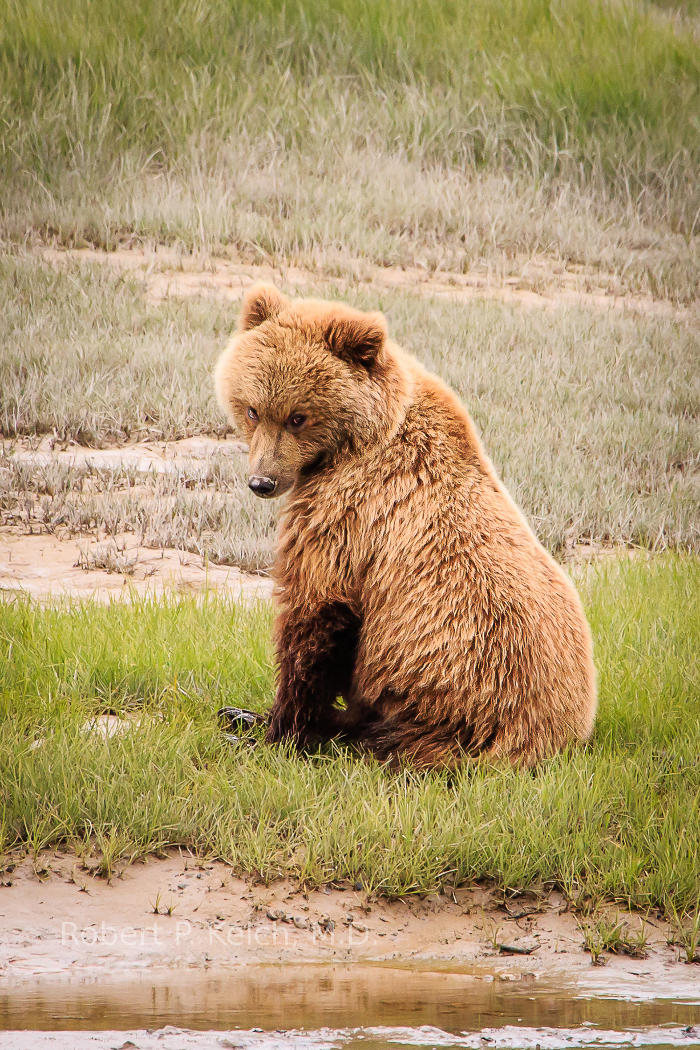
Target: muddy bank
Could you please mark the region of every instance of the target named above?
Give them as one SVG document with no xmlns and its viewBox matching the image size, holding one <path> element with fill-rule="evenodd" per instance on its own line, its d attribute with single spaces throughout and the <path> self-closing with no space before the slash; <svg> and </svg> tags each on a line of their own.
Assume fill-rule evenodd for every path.
<svg viewBox="0 0 700 1050">
<path fill-rule="evenodd" d="M 281 882 L 268 887 L 234 877 L 226 866 L 176 854 L 131 865 L 109 883 L 94 876 L 73 856 L 52 852 L 4 868 L 0 890 L 0 1047 L 15 1050 L 217 1050 L 221 1047 L 263 1050 L 395 1050 L 400 1047 L 527 1048 L 534 1050 L 602 1046 L 700 1046 L 700 983 L 695 967 L 679 964 L 664 923 L 647 917 L 650 953 L 646 959 L 610 958 L 605 966 L 591 966 L 576 919 L 558 894 L 505 900 L 480 887 L 395 901 L 377 900 L 351 885 L 309 891 Z M 626 922 L 639 925 L 639 916 L 626 915 Z"/>
<path fill-rule="evenodd" d="M 413 965 L 428 961 L 452 968 L 483 967 L 494 981 L 506 984 L 556 975 L 571 978 L 588 987 L 617 985 L 636 995 L 647 982 L 700 987 L 700 970 L 679 962 L 668 925 L 654 914 L 644 917 L 648 957 L 607 956 L 605 967 L 592 967 L 577 918 L 560 895 L 518 897 L 505 902 L 488 889 L 476 887 L 393 901 L 373 898 L 359 888 L 336 886 L 306 891 L 285 881 L 266 886 L 235 877 L 224 863 L 200 863 L 183 853 L 134 863 L 109 882 L 94 874 L 74 855 L 50 852 L 38 858 L 7 862 L 0 880 L 0 979 L 4 981 L 44 975 L 123 976 L 157 968 L 227 968 L 253 963 L 399 962 Z M 642 917 L 622 914 L 622 919 L 638 930 Z"/>
</svg>

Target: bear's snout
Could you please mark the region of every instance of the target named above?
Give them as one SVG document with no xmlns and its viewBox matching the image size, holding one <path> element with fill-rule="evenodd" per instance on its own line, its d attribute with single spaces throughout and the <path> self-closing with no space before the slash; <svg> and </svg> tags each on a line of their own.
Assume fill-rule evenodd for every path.
<svg viewBox="0 0 700 1050">
<path fill-rule="evenodd" d="M 257 475 L 251 475 L 248 480 L 249 488 L 258 496 L 265 498 L 273 495 L 277 486 L 277 481 L 267 476 Z"/>
</svg>

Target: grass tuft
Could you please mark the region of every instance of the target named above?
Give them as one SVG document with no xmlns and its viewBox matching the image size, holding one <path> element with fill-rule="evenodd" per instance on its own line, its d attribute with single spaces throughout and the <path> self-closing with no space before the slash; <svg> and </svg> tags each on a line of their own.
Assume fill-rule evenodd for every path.
<svg viewBox="0 0 700 1050">
<path fill-rule="evenodd" d="M 700 963 L 700 898 L 690 910 L 684 915 L 679 914 L 675 907 L 672 911 L 672 918 L 675 932 L 670 943 L 678 947 L 682 956 L 687 964 Z"/>
<path fill-rule="evenodd" d="M 604 951 L 614 954 L 624 954 L 634 958 L 642 959 L 647 957 L 648 939 L 644 924 L 636 931 L 632 931 L 627 922 L 601 917 L 595 921 L 586 923 L 581 926 L 584 938 L 584 947 L 590 953 L 592 965 L 601 965 L 605 963 Z"/>
</svg>

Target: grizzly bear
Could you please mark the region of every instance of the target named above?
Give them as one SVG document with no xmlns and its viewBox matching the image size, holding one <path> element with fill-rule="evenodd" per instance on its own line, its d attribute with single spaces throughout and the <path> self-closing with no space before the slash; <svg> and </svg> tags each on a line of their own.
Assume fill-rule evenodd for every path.
<svg viewBox="0 0 700 1050">
<path fill-rule="evenodd" d="M 334 738 L 356 742 L 381 759 L 420 767 L 453 766 L 477 756 L 528 766 L 591 734 L 597 704 L 591 638 L 577 592 L 563 571 L 540 544 L 494 471 L 465 408 L 446 386 L 388 338 L 385 317 L 327 301 L 289 301 L 272 286 L 257 285 L 246 294 L 237 331 L 216 366 L 216 389 L 220 404 L 249 443 L 249 487 L 261 498 L 289 494 L 282 513 L 274 574 L 279 612 L 275 631 L 280 677 L 266 735 L 267 742 L 290 741 L 301 748 Z"/>
</svg>

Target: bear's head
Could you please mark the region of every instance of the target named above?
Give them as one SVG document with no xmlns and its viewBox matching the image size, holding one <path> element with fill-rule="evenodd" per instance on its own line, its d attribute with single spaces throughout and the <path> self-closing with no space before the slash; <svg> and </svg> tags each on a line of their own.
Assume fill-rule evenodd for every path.
<svg viewBox="0 0 700 1050">
<path fill-rule="evenodd" d="M 343 452 L 363 450 L 385 430 L 396 407 L 399 382 L 393 355 L 389 352 L 385 320 L 380 313 L 363 313 L 340 304 L 314 300 L 290 301 L 269 284 L 251 287 L 244 300 L 237 331 L 217 363 L 215 379 L 218 402 L 249 445 L 249 487 L 261 497 L 278 496 L 330 464 Z"/>
</svg>

